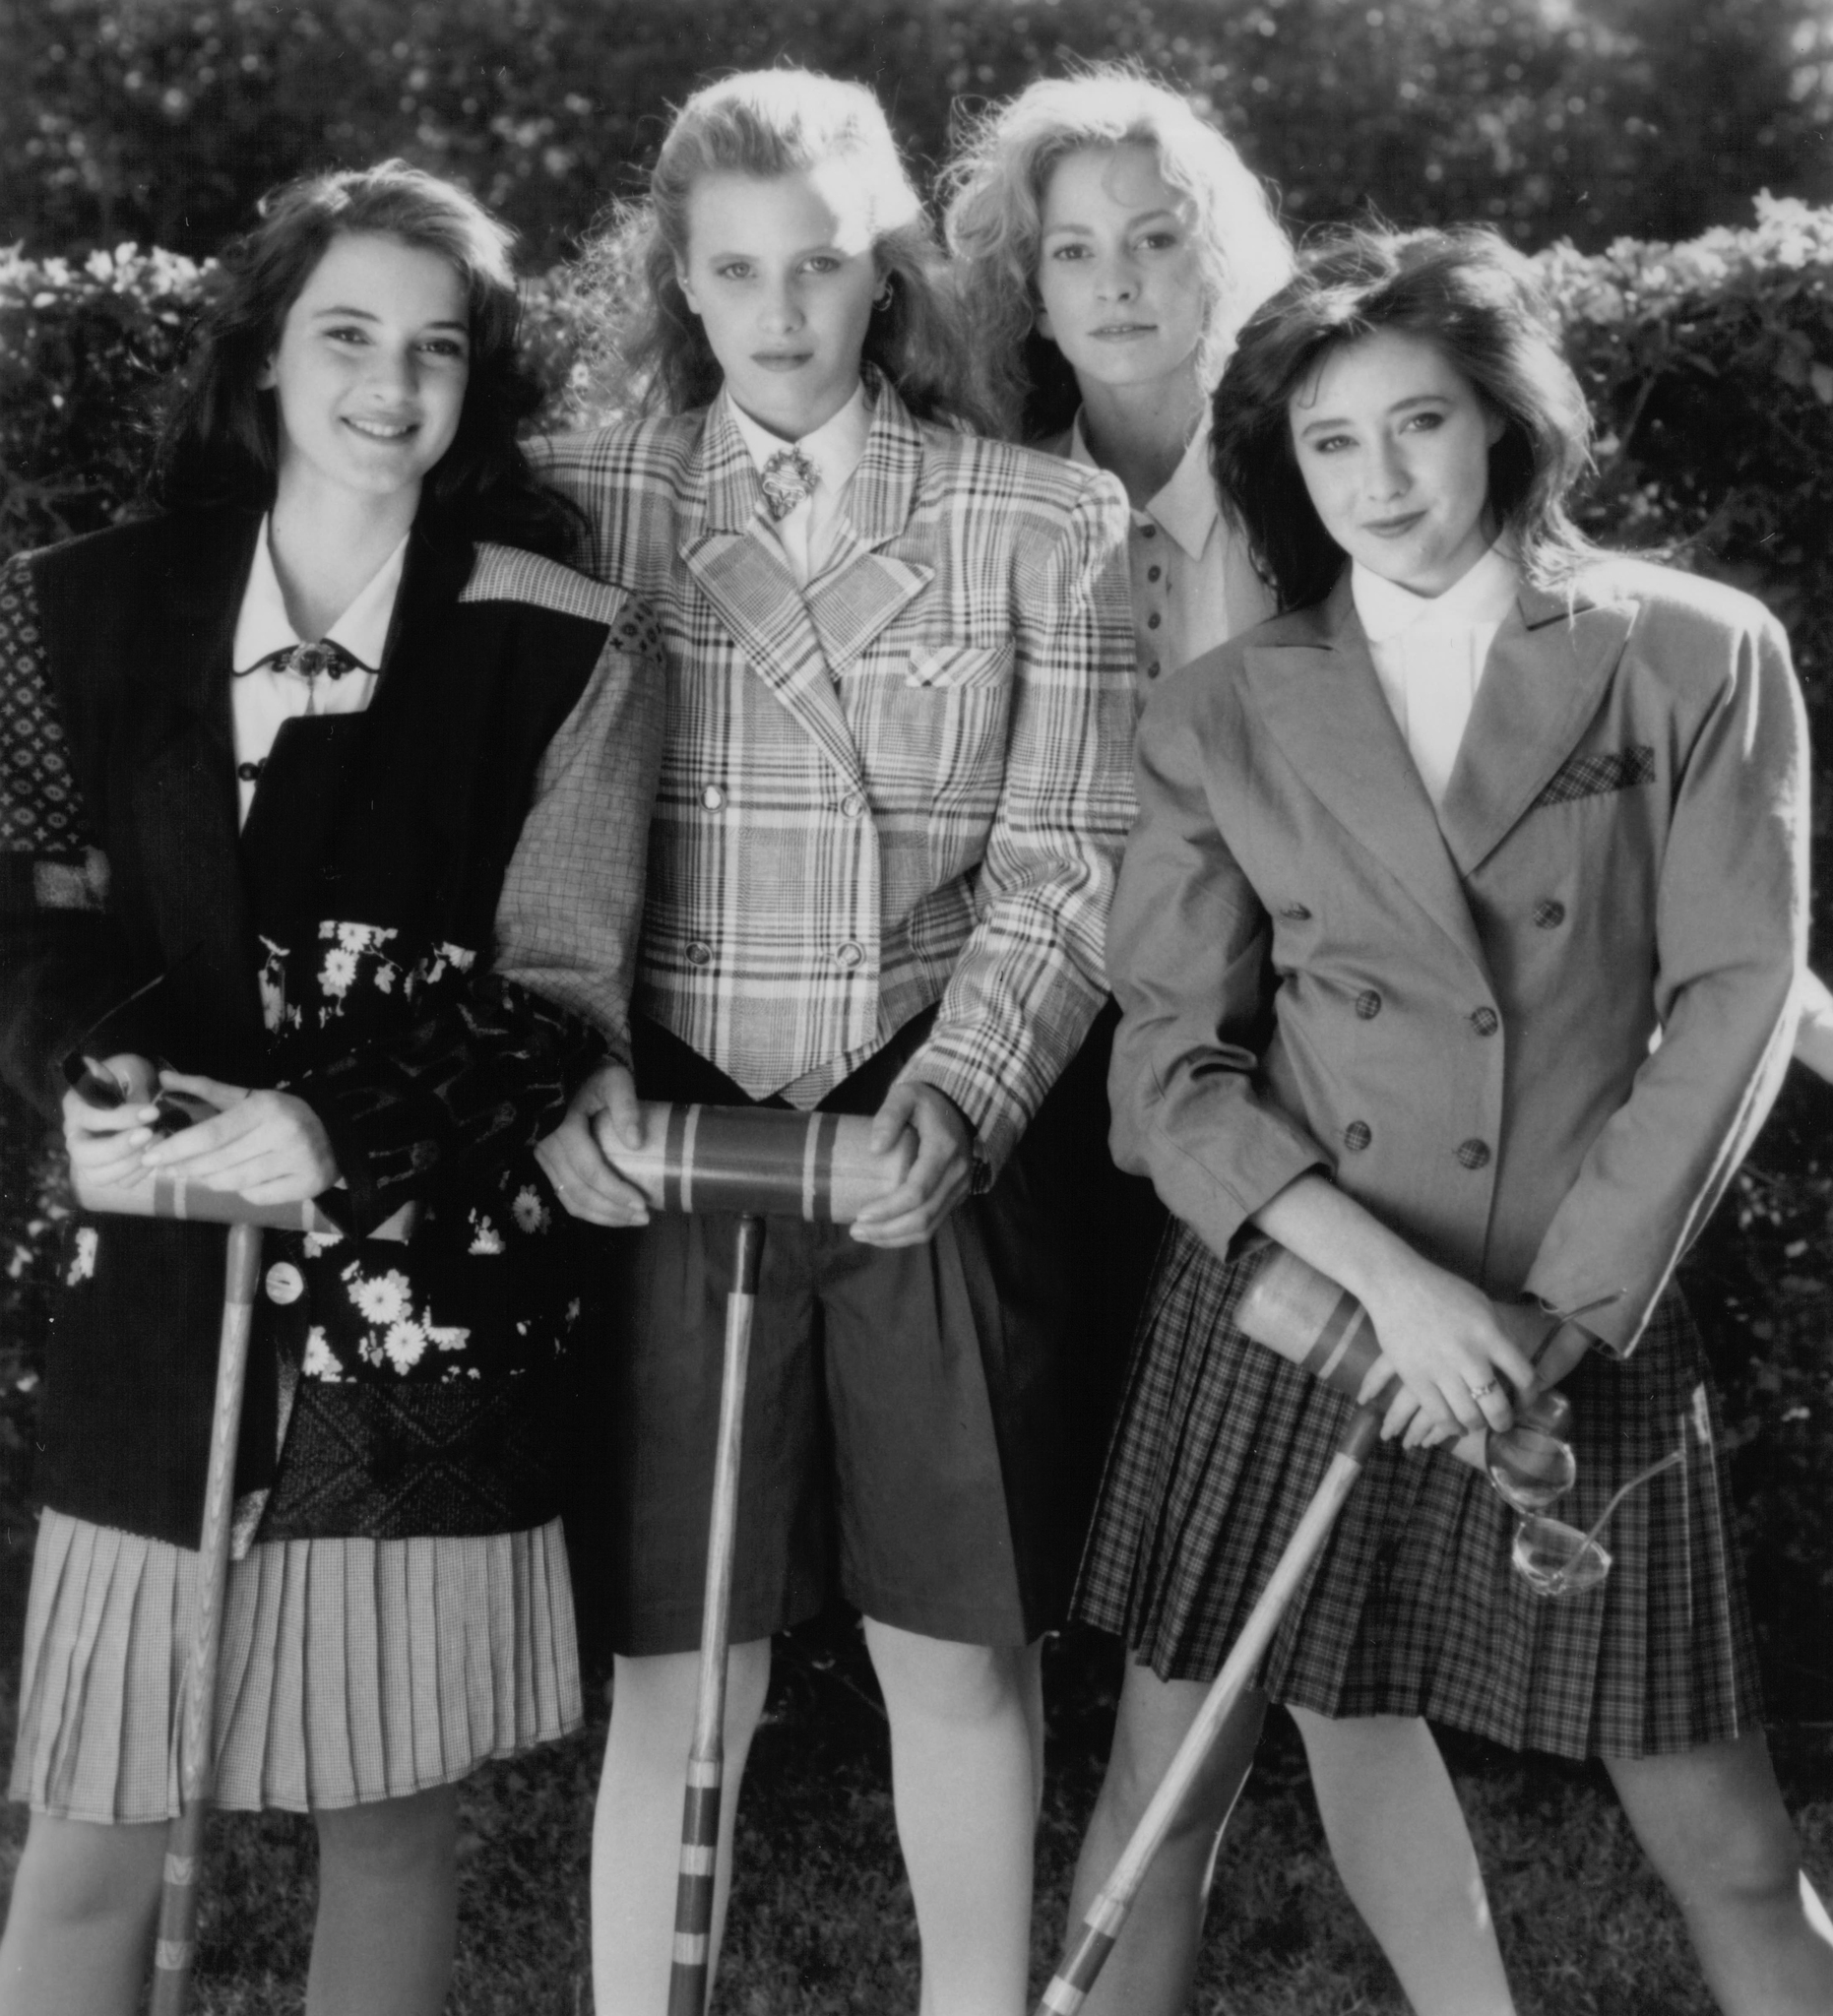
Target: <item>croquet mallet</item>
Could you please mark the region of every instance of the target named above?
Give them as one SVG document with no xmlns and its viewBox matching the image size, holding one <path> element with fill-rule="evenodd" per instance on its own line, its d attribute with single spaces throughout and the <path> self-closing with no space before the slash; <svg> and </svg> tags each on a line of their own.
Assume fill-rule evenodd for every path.
<svg viewBox="0 0 1833 2016">
<path fill-rule="evenodd" d="M 205 1817 L 214 1791 L 216 1698 L 231 1534 L 234 1472 L 263 1227 L 337 1234 L 337 1226 L 312 1202 L 253 1207 L 235 1194 L 150 1171 L 125 1184 L 109 1185 L 73 1178 L 76 1201 L 89 1212 L 228 1224 L 224 1288 L 201 1536 L 197 1618 L 183 1677 L 176 1732 L 180 1808 L 168 1827 L 155 1951 L 150 2016 L 183 2016 L 193 1958 Z M 123 1085 L 93 1065 L 76 1078 L 77 1089 L 90 1103 L 107 1106 L 158 1098 L 150 1084 Z M 412 1223 L 411 1206 L 371 1236 L 405 1238 Z"/>
<path fill-rule="evenodd" d="M 1067 1955 L 1043 1995 L 1037 2016 L 1076 2016 L 1120 1934 L 1144 1878 L 1215 1744 L 1249 1687 L 1281 1620 L 1324 1544 L 1379 1436 L 1381 1421 L 1400 1382 L 1392 1372 L 1352 1416 L 1324 1476 L 1117 1863 L 1082 1920 Z M 1365 1383 L 1382 1359 L 1371 1321 L 1354 1295 L 1276 1244 L 1269 1248 L 1233 1316 L 1239 1330 L 1350 1397 L 1361 1400 Z M 1542 1478 L 1552 1494 L 1571 1483 L 1570 1404 L 1556 1391 L 1516 1406 L 1514 1425 L 1502 1436 L 1477 1429 L 1450 1446 L 1452 1454 L 1487 1474 L 1501 1455 L 1513 1477 Z"/>
<path fill-rule="evenodd" d="M 871 1149 L 871 1119 L 785 1109 L 645 1102 L 640 1105 L 643 1147 L 630 1149 L 601 1114 L 595 1128 L 600 1148 L 611 1167 L 642 1192 L 654 1211 L 737 1213 L 733 1284 L 727 1298 L 694 1732 L 688 1762 L 667 2016 L 705 2016 L 710 1984 L 717 1850 L 723 1801 L 724 1730 L 744 1395 L 766 1216 L 776 1215 L 844 1226 L 905 1179 L 916 1154 L 909 1130 L 883 1154 Z"/>
</svg>

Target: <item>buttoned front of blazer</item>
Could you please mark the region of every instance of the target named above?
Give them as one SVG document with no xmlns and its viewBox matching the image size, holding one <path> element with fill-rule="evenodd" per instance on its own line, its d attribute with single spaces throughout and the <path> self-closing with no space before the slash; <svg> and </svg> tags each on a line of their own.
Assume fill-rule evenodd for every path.
<svg viewBox="0 0 1833 2016">
<path fill-rule="evenodd" d="M 1169 1205 L 1222 1253 L 1251 1214 L 1304 1170 L 1321 1168 L 1426 1255 L 1499 1295 L 1526 1290 L 1574 1311 L 1614 1351 L 1631 1350 L 1661 1290 L 1750 1143 L 1787 1064 L 1805 917 L 1807 795 L 1805 725 L 1782 629 L 1757 602 L 1731 590 L 1637 562 L 1604 562 L 1566 598 L 1524 589 L 1494 643 L 1440 816 L 1435 815 L 1382 695 L 1345 579 L 1324 604 L 1275 619 L 1184 670 L 1146 709 L 1138 749 L 1141 815 L 1128 849 L 1109 936 L 1115 986 L 1125 1012 L 1111 1070 L 1116 1154 L 1154 1176 Z"/>
<path fill-rule="evenodd" d="M 665 627 L 670 701 L 635 1004 L 756 1096 L 818 1089 L 855 1067 L 916 1013 L 940 1000 L 934 1032 L 907 1069 L 954 1098 L 978 1131 L 981 1161 L 996 1169 L 1085 1032 L 1104 990 L 1105 924 L 1120 847 L 1131 815 L 1132 650 L 1127 601 L 1124 498 L 1113 480 L 1003 445 L 915 421 L 889 385 L 878 382 L 868 442 L 834 553 L 803 593 L 754 525 L 762 499 L 755 468 L 726 406 L 551 441 L 546 475 L 585 509 L 596 534 L 587 571 L 642 594 Z"/>
</svg>

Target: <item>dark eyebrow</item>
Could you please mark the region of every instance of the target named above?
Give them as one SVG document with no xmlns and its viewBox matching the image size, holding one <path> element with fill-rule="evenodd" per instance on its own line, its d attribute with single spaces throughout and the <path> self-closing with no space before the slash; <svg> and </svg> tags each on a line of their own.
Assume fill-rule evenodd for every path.
<svg viewBox="0 0 1833 2016">
<path fill-rule="evenodd" d="M 314 319 L 336 318 L 341 319 L 351 319 L 374 324 L 381 319 L 372 312 L 350 305 L 332 305 L 313 311 Z M 468 323 L 458 319 L 443 319 L 424 325 L 427 329 L 445 331 L 449 330 L 469 334 Z"/>
<path fill-rule="evenodd" d="M 1444 406 L 1451 403 L 1452 396 L 1448 394 L 1427 393 L 1414 396 L 1396 403 L 1386 410 L 1390 413 L 1403 413 L 1423 406 Z M 1350 426 L 1352 422 L 1346 419 L 1334 417 L 1324 417 L 1306 423 L 1299 431 L 1299 438 L 1303 439 L 1315 432 Z"/>
</svg>

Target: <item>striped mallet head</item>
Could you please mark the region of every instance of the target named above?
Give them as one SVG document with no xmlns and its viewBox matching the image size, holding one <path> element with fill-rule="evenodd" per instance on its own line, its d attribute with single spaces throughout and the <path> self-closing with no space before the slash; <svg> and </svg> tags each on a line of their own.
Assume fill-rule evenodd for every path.
<svg viewBox="0 0 1833 2016">
<path fill-rule="evenodd" d="M 764 1107 L 740 1107 L 645 1102 L 640 1104 L 643 1146 L 633 1149 L 618 1138 L 604 1112 L 595 1122 L 596 1139 L 608 1164 L 645 1196 L 652 1209 L 667 1212 L 730 1212 L 845 1225 L 904 1180 L 916 1157 L 916 1138 L 907 1128 L 889 1151 L 872 1149 L 870 1118 Z"/>
<path fill-rule="evenodd" d="M 1361 1393 L 1366 1376 L 1384 1359 L 1367 1310 L 1348 1291 L 1281 1246 L 1269 1243 L 1233 1318 L 1243 1333 L 1348 1397 L 1385 1410 L 1400 1382 L 1391 1369 L 1373 1394 Z M 1562 1393 L 1551 1391 L 1515 1405 L 1515 1423 L 1503 1433 L 1471 1432 L 1450 1447 L 1454 1456 L 1488 1475 L 1507 1501 L 1522 1512 L 1537 1512 L 1565 1493 L 1576 1478 L 1576 1465 L 1571 1446 L 1572 1406 Z"/>
</svg>

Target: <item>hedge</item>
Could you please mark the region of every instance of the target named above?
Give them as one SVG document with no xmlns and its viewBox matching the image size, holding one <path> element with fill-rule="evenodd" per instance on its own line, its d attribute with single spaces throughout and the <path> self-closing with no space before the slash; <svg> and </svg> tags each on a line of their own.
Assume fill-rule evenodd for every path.
<svg viewBox="0 0 1833 2016">
<path fill-rule="evenodd" d="M 1584 523 L 1603 543 L 1652 549 L 1756 592 L 1789 622 L 1820 747 L 1833 745 L 1833 210 L 1759 198 L 1754 224 L 1673 245 L 1622 241 L 1592 257 L 1560 245 L 1540 256 L 1599 423 L 1599 470 L 1583 500 Z M 1772 1705 L 1795 1719 L 1833 1720 L 1833 1372 L 1825 1346 L 1833 1315 L 1833 1094 L 1799 1075 L 1688 1266 L 1688 1280 L 1726 1391 L 1742 1528 Z M 177 357 L 185 324 L 212 283 L 210 270 L 169 254 L 125 248 L 73 263 L 0 253 L 0 554 L 110 523 L 129 507 L 144 460 L 146 403 Z M 30 1428 L 58 1179 L 38 1129 L 15 1108 L 0 1115 L 0 1522 L 22 1530 L 25 1482 L 19 1458 Z M 573 367 L 581 346 L 581 310 L 558 275 L 527 287 L 528 342 L 550 386 L 547 424 L 576 418 Z M 1828 888 L 1829 850 L 1822 844 L 1818 888 Z"/>
</svg>

